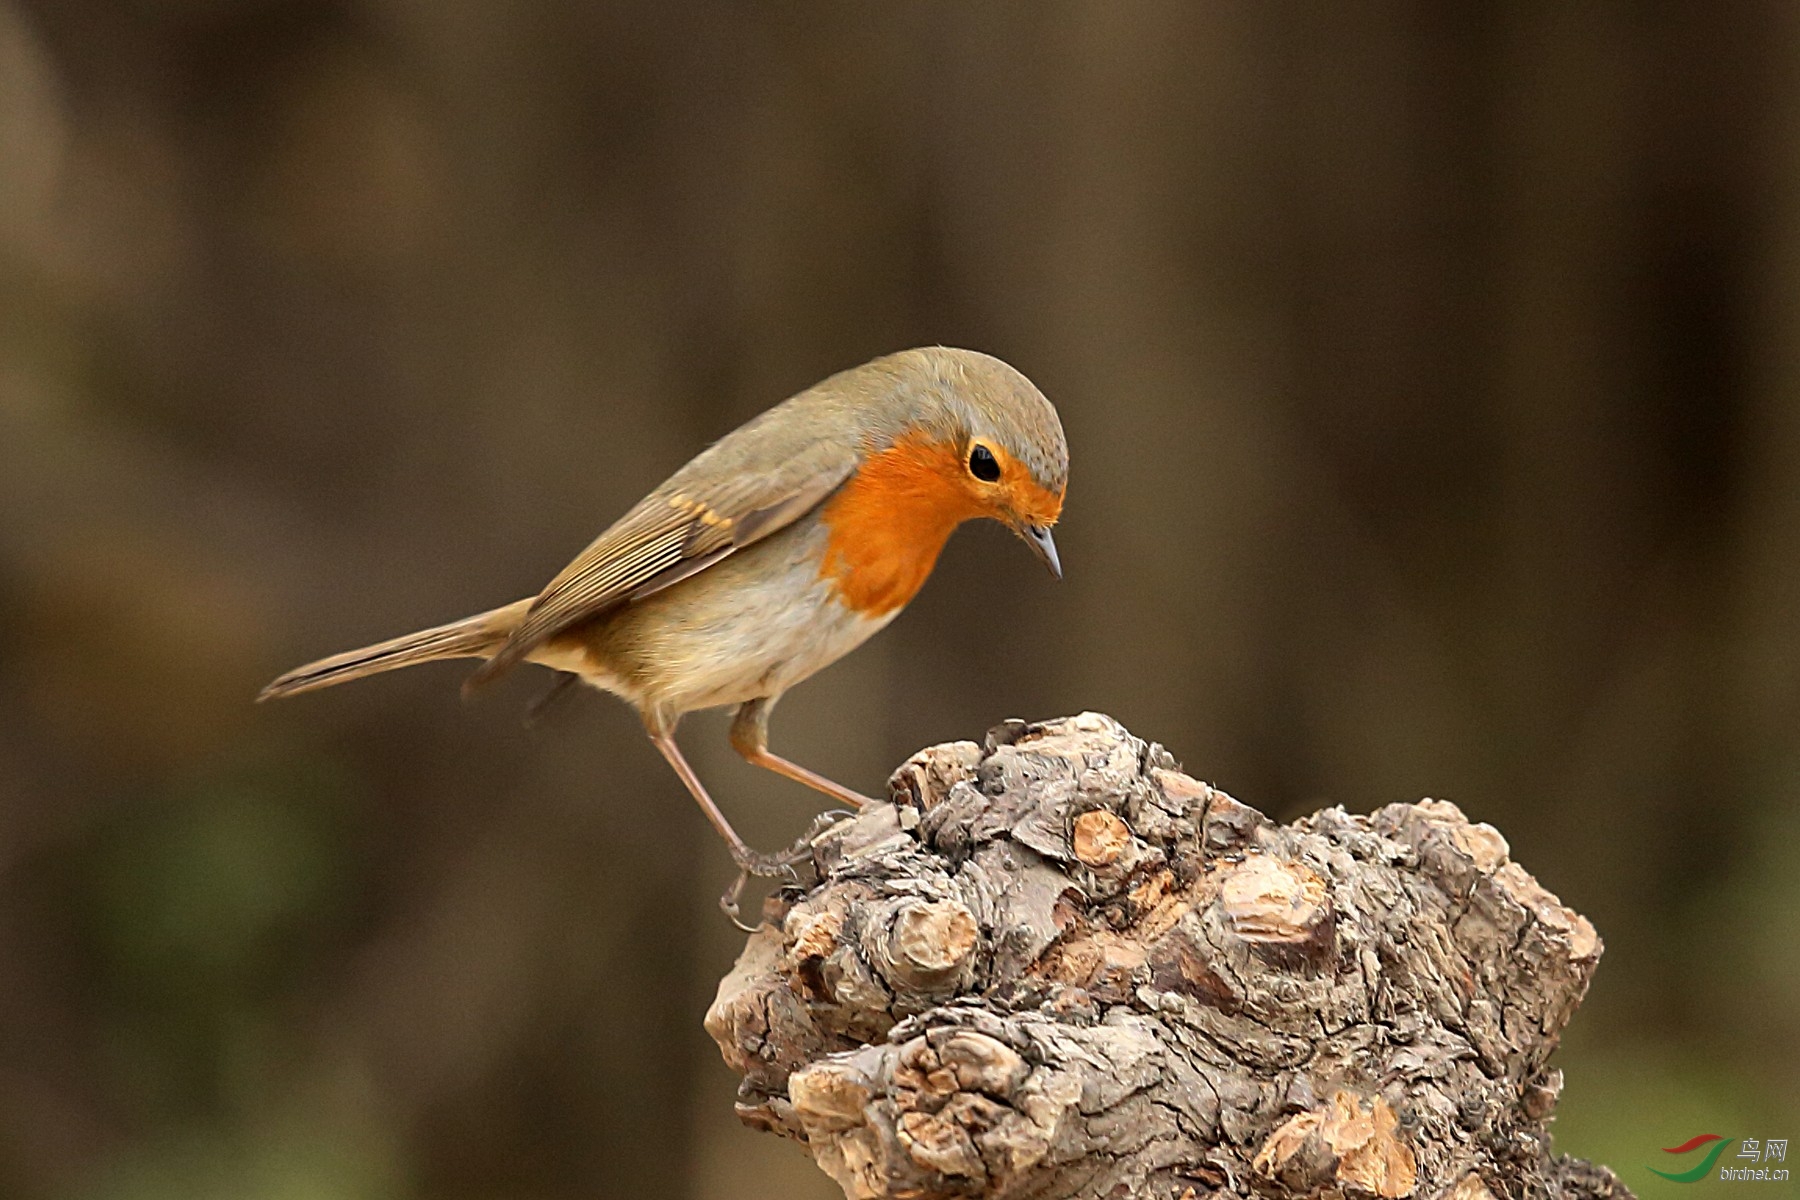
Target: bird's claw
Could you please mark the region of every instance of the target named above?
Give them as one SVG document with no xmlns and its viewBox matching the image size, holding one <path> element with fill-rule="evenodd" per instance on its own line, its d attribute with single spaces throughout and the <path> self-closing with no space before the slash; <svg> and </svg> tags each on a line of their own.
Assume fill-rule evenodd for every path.
<svg viewBox="0 0 1800 1200">
<path fill-rule="evenodd" d="M 734 927 L 746 934 L 754 934 L 758 927 L 749 925 L 742 921 L 739 914 L 739 897 L 749 877 L 747 872 L 740 871 L 733 883 L 720 898 L 719 903 L 722 910 Z"/>
<path fill-rule="evenodd" d="M 802 842 L 784 851 L 771 854 L 751 852 L 735 860 L 740 872 L 745 877 L 780 878 L 796 883 L 800 881 L 794 865 L 806 856 L 807 846 Z"/>
<path fill-rule="evenodd" d="M 798 884 L 801 880 L 794 865 L 809 856 L 810 842 L 818 831 L 809 829 L 807 834 L 786 850 L 770 854 L 765 854 L 747 850 L 734 857 L 739 870 L 737 877 L 720 899 L 720 907 L 739 930 L 748 933 L 754 933 L 757 927 L 747 925 L 740 919 L 738 903 L 744 888 L 752 877 L 781 879 L 790 884 Z"/>
<path fill-rule="evenodd" d="M 720 908 L 740 931 L 753 934 L 757 927 L 747 925 L 740 919 L 739 902 L 742 892 L 751 877 L 783 879 L 787 884 L 798 885 L 801 879 L 795 865 L 811 856 L 812 842 L 823 832 L 858 815 L 854 810 L 836 809 L 818 813 L 805 832 L 787 849 L 767 855 L 746 849 L 733 857 L 740 871 L 733 883 L 720 898 Z"/>
<path fill-rule="evenodd" d="M 822 833 L 840 823 L 853 819 L 858 815 L 853 809 L 834 809 L 822 812 L 816 816 L 806 831 L 796 843 L 794 849 L 798 850 L 804 847 L 810 847 L 810 843 Z"/>
</svg>

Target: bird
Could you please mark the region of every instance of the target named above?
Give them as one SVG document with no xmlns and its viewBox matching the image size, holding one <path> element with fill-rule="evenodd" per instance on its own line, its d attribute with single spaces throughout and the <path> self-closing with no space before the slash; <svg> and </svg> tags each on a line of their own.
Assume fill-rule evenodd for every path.
<svg viewBox="0 0 1800 1200">
<path fill-rule="evenodd" d="M 647 734 L 728 847 L 739 876 L 720 902 L 732 919 L 746 879 L 789 872 L 806 839 L 787 852 L 757 853 L 739 836 L 676 744 L 676 728 L 687 712 L 735 705 L 729 742 L 746 761 L 808 786 L 855 811 L 873 800 L 769 750 L 770 713 L 784 692 L 851 651 L 890 623 L 921 589 L 955 528 L 975 518 L 993 519 L 1017 534 L 1055 578 L 1063 574 L 1052 530 L 1063 511 L 1069 452 L 1057 410 L 1022 373 L 996 357 L 972 350 L 935 346 L 900 351 L 842 371 L 778 404 L 706 448 L 621 516 L 535 595 L 468 617 L 311 662 L 273 679 L 257 699 L 291 696 L 422 662 L 485 659 L 464 682 L 464 697 L 523 662 L 546 666 L 620 698 L 637 710 Z"/>
</svg>

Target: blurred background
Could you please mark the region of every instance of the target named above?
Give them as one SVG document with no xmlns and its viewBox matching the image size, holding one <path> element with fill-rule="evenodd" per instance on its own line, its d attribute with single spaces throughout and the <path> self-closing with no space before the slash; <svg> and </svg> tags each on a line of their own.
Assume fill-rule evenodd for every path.
<svg viewBox="0 0 1800 1200">
<path fill-rule="evenodd" d="M 1602 930 L 1608 953 L 1565 1043 L 1560 1148 L 1610 1162 L 1649 1196 L 1661 1148 L 1699 1134 L 1800 1136 L 1800 9 L 1773 0 L 1715 5 L 812 4 L 227 0 L 0 0 L 0 1196 L 30 1200 L 517 1200 L 834 1196 L 800 1150 L 735 1124 L 733 1085 L 699 1020 L 742 940 L 715 910 L 728 859 L 622 704 L 591 695 L 522 722 L 548 676 L 527 671 L 465 707 L 448 664 L 257 708 L 258 686 L 296 662 L 532 593 L 599 530 L 710 439 L 824 375 L 889 350 L 933 341 L 990 350 L 1025 370 L 1061 408 L 1074 459 L 1058 586 L 997 526 L 967 529 L 898 624 L 783 703 L 776 749 L 865 791 L 920 745 L 979 735 L 1001 718 L 1107 710 L 1223 788 L 1279 817 L 1442 795 L 1505 831 L 1519 861 Z M 684 725 L 686 749 L 754 845 L 785 844 L 820 806 L 815 796 L 737 762 L 716 716 Z"/>
</svg>

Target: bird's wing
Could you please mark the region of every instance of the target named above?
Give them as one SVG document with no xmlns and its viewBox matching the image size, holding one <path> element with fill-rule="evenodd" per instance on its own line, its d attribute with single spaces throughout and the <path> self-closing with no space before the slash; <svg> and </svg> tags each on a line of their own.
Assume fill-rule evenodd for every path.
<svg viewBox="0 0 1800 1200">
<path fill-rule="evenodd" d="M 816 442 L 760 471 L 711 469 L 712 450 L 699 457 L 620 518 L 545 587 L 501 649 L 471 676 L 465 689 L 487 682 L 525 658 L 533 648 L 562 630 L 616 607 L 648 596 L 709 567 L 734 551 L 780 530 L 814 508 L 842 484 L 855 468 L 858 456 L 854 446 Z"/>
</svg>

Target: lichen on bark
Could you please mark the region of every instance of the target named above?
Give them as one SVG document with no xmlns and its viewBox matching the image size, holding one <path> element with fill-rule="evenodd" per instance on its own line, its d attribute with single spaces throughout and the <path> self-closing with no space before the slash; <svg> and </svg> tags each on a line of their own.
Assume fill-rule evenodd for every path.
<svg viewBox="0 0 1800 1200">
<path fill-rule="evenodd" d="M 1504 838 L 1441 800 L 1389 805 L 1366 817 L 1331 808 L 1284 826 L 1181 772 L 1167 753 L 1101 715 L 1039 723 L 1008 722 L 985 741 L 931 746 L 903 764 L 890 781 L 890 798 L 812 842 L 813 883 L 776 893 L 707 1016 L 707 1028 L 743 1079 L 737 1109 L 745 1122 L 799 1140 L 851 1199 L 954 1197 L 1452 1197 L 1629 1196 L 1610 1171 L 1554 1155 L 1547 1129 L 1562 1079 L 1546 1062 L 1585 991 L 1602 949 L 1594 929 L 1510 860 Z"/>
</svg>

